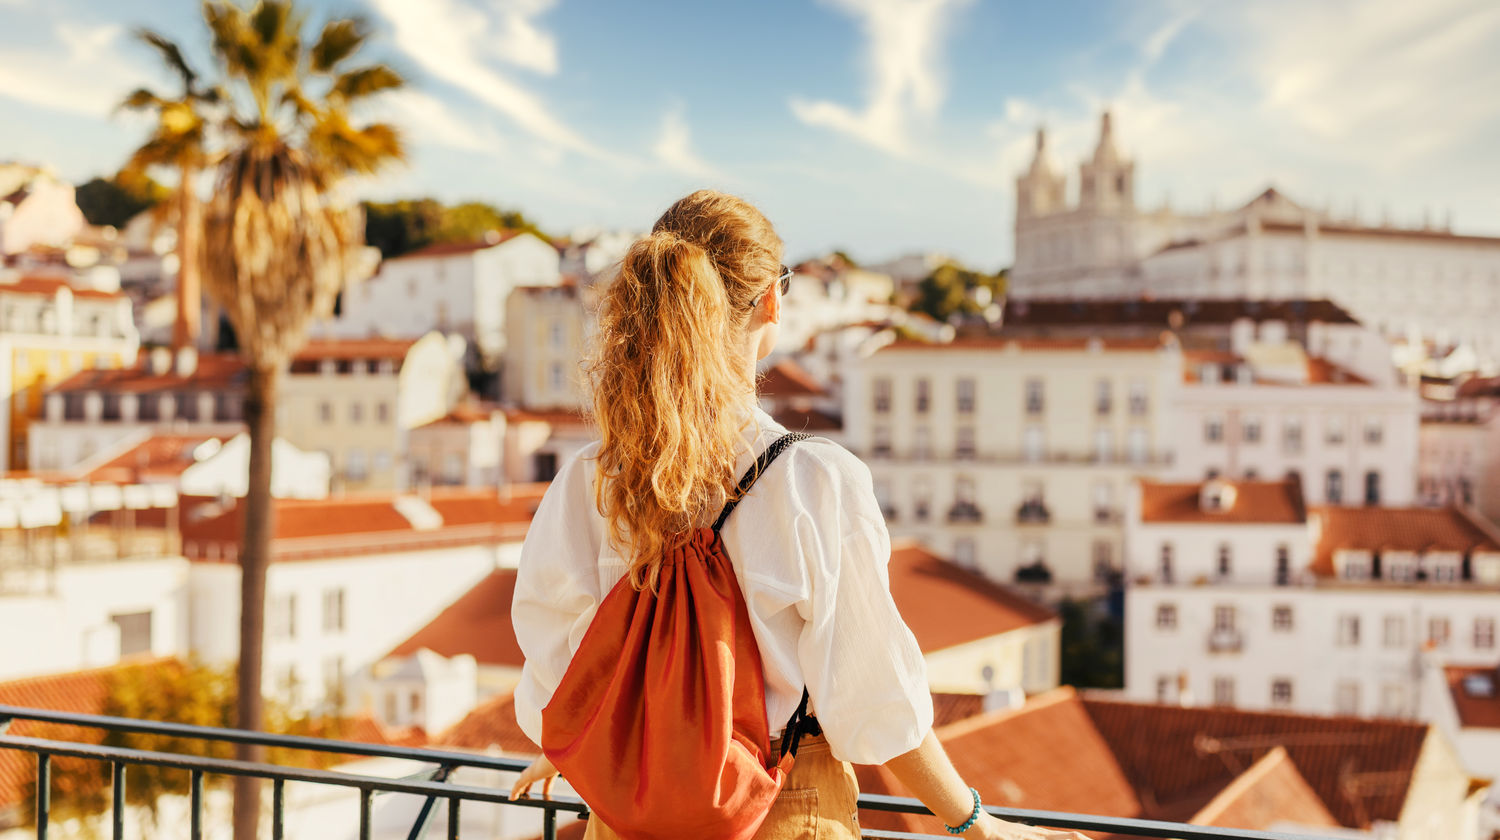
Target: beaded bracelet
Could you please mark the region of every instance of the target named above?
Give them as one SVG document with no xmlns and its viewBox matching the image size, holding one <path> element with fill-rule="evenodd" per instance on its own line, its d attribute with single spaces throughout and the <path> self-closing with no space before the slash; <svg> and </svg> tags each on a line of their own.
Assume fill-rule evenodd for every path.
<svg viewBox="0 0 1500 840">
<path fill-rule="evenodd" d="M 961 825 L 956 827 L 945 824 L 944 826 L 947 832 L 955 835 L 962 834 L 974 826 L 981 812 L 981 802 L 979 793 L 975 788 L 971 787 L 969 789 L 973 797 L 974 803 L 974 807 L 972 812 L 967 821 Z"/>
</svg>

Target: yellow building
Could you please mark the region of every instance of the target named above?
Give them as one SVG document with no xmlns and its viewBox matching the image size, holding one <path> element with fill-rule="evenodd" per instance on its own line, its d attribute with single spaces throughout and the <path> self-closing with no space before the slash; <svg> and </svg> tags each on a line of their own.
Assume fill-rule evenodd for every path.
<svg viewBox="0 0 1500 840">
<path fill-rule="evenodd" d="M 28 431 L 32 421 L 42 416 L 45 390 L 83 369 L 119 368 L 134 362 L 140 344 L 129 299 L 119 292 L 73 286 L 62 276 L 21 276 L 0 280 L 0 435 L 6 443 L 0 450 L 0 471 L 26 469 L 29 465 Z"/>
</svg>

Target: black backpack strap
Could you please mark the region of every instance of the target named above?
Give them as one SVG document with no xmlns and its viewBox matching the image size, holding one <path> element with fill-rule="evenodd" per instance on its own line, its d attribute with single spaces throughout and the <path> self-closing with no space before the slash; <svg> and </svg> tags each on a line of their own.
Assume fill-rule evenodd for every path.
<svg viewBox="0 0 1500 840">
<path fill-rule="evenodd" d="M 784 451 L 792 445 L 811 436 L 805 433 L 787 433 L 775 441 L 760 454 L 756 461 L 742 477 L 733 496 L 724 506 L 712 527 L 714 532 L 718 532 L 737 505 L 768 466 Z"/>
<path fill-rule="evenodd" d="M 816 720 L 807 716 L 807 708 L 810 698 L 809 691 L 805 687 L 798 708 L 794 711 L 782 733 L 780 748 L 780 757 L 784 757 L 789 753 L 795 757 L 800 740 L 803 734 L 821 734 L 821 729 L 816 726 Z"/>
</svg>

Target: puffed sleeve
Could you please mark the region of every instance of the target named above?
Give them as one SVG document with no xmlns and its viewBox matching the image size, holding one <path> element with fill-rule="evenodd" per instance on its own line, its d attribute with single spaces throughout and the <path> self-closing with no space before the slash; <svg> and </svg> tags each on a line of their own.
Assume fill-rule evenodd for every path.
<svg viewBox="0 0 1500 840">
<path fill-rule="evenodd" d="M 581 454 L 563 467 L 544 495 L 523 543 L 511 611 L 515 634 L 525 662 L 515 693 L 515 712 L 520 729 L 535 743 L 541 744 L 541 712 L 550 700 L 570 662 L 574 643 L 581 638 L 600 601 L 597 567 L 602 531 L 593 520 L 592 461 Z"/>
<path fill-rule="evenodd" d="M 817 468 L 797 469 L 794 528 L 810 580 L 810 597 L 798 607 L 806 623 L 798 641 L 798 656 L 819 723 L 835 757 L 858 764 L 881 764 L 917 747 L 933 724 L 933 709 L 923 656 L 915 639 L 899 613 L 889 588 L 890 539 L 865 465 L 841 447 L 818 447 Z"/>
</svg>

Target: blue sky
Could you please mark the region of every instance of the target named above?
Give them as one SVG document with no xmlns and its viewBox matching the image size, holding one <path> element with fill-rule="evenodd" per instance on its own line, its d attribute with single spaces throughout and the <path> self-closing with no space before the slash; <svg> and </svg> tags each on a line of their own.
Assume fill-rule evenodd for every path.
<svg viewBox="0 0 1500 840">
<path fill-rule="evenodd" d="M 755 3 L 588 0 L 316 0 L 312 16 L 352 12 L 366 14 L 381 32 L 371 54 L 397 64 L 414 82 L 383 114 L 405 126 L 413 146 L 410 164 L 360 188 L 366 195 L 479 199 L 521 209 L 555 232 L 590 226 L 644 228 L 671 199 L 701 185 L 739 192 L 762 206 L 786 239 L 792 259 L 840 247 L 869 262 L 916 250 L 945 251 L 983 268 L 999 268 L 1011 257 L 1015 174 L 1029 161 L 1034 128 L 1047 124 L 1054 163 L 1076 180 L 1076 162 L 1093 147 L 1100 109 L 1112 107 L 1122 150 L 1136 159 L 1139 203 L 1192 208 L 1241 202 L 1269 183 L 1305 203 L 1406 224 L 1451 216 L 1458 230 L 1500 234 L 1500 4 L 1485 0 L 1261 0 L 1251 3 L 1134 0 L 1042 3 L 1005 0 L 761 0 Z M 146 129 L 135 118 L 110 116 L 111 106 L 133 86 L 166 83 L 153 55 L 129 37 L 142 24 L 167 33 L 199 52 L 206 38 L 196 3 L 171 0 L 0 0 L 0 157 L 47 163 L 75 182 L 116 168 Z"/>
</svg>

